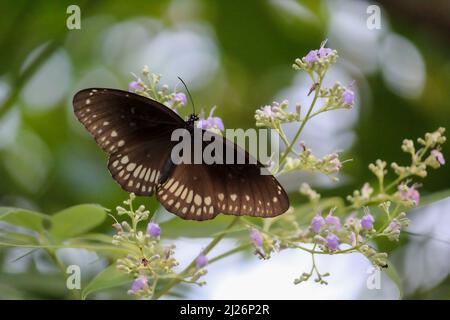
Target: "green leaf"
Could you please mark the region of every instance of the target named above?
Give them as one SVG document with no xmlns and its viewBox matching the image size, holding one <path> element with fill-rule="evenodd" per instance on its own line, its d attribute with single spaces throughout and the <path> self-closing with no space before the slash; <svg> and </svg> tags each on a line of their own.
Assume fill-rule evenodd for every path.
<svg viewBox="0 0 450 320">
<path fill-rule="evenodd" d="M 32 235 L 27 234 L 23 233 L 15 232 L 4 231 L 0 230 L 0 241 L 4 241 L 9 242 L 13 244 L 21 244 L 23 245 L 30 244 L 34 245 L 38 243 L 37 239 Z"/>
<path fill-rule="evenodd" d="M 132 281 L 133 279 L 132 275 L 119 271 L 116 264 L 112 264 L 98 274 L 96 276 L 84 289 L 82 292 L 82 300 L 86 299 L 88 295 L 94 292 L 103 290 L 123 285 L 128 283 Z"/>
<path fill-rule="evenodd" d="M 221 232 L 228 226 L 233 218 L 230 216 L 220 215 L 215 218 L 216 219 L 204 221 L 184 220 L 176 217 L 166 222 L 161 223 L 162 235 L 164 238 L 168 238 L 189 237 L 193 238 L 200 237 L 210 237 L 214 234 Z"/>
<path fill-rule="evenodd" d="M 450 197 L 450 189 L 445 190 L 441 191 L 440 191 L 421 197 L 421 199 L 418 207 L 422 207 L 432 203 L 440 201 Z"/>
<path fill-rule="evenodd" d="M 78 241 L 85 241 L 95 243 L 102 243 L 111 244 L 112 242 L 112 236 L 110 235 L 99 233 L 87 233 L 78 237 L 72 238 L 70 242 L 74 243 Z"/>
<path fill-rule="evenodd" d="M 106 219 L 106 210 L 99 205 L 91 204 L 83 204 L 68 208 L 59 212 L 52 216 L 52 225 L 50 231 L 51 235 L 59 239 L 65 239 L 82 234 L 101 224 Z"/>
<path fill-rule="evenodd" d="M 41 213 L 36 212 L 24 209 L 9 207 L 0 207 L 0 220 L 14 225 L 27 228 L 41 233 L 44 229 L 43 223 L 45 219 L 50 219 L 50 217 Z"/>
<path fill-rule="evenodd" d="M 388 261 L 388 267 L 382 270 L 385 272 L 385 273 L 394 283 L 396 285 L 399 292 L 399 299 L 402 299 L 404 294 L 403 289 L 402 281 L 398 273 L 396 268 L 392 262 Z"/>
</svg>

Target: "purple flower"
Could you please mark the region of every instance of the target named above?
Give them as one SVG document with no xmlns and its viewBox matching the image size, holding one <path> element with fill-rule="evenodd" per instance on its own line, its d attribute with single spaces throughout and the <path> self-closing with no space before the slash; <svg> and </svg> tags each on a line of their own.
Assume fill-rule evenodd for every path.
<svg viewBox="0 0 450 320">
<path fill-rule="evenodd" d="M 183 106 L 185 106 L 187 102 L 187 98 L 185 94 L 182 92 L 177 92 L 172 99 L 171 104 L 171 105 L 175 103 L 179 103 Z"/>
<path fill-rule="evenodd" d="M 334 211 L 335 210 L 330 210 L 330 211 L 326 218 L 325 217 L 325 221 L 328 225 L 333 226 L 336 230 L 340 230 L 341 229 L 341 225 L 340 218 L 338 217 L 333 215 Z"/>
<path fill-rule="evenodd" d="M 435 149 L 431 151 L 431 155 L 438 161 L 440 165 L 444 165 L 445 164 L 445 160 L 443 155 L 440 151 Z"/>
<path fill-rule="evenodd" d="M 339 155 L 336 153 L 334 153 L 330 155 L 329 165 L 329 169 L 331 173 L 337 172 L 342 168 L 342 164 L 340 160 L 339 159 Z"/>
<path fill-rule="evenodd" d="M 326 240 L 326 246 L 331 250 L 337 250 L 339 245 L 339 239 L 335 234 L 331 233 L 327 235 Z"/>
<path fill-rule="evenodd" d="M 374 218 L 367 210 L 365 214 L 362 218 L 361 221 L 361 225 L 363 229 L 368 230 L 372 230 L 373 228 Z"/>
<path fill-rule="evenodd" d="M 199 269 L 204 268 L 208 263 L 208 259 L 205 255 L 201 254 L 197 257 L 196 262 L 197 269 Z"/>
<path fill-rule="evenodd" d="M 398 193 L 401 199 L 405 201 L 413 201 L 416 206 L 419 204 L 420 200 L 420 194 L 414 185 L 410 187 L 409 187 L 405 184 L 400 184 L 398 188 Z"/>
<path fill-rule="evenodd" d="M 316 61 L 320 58 L 321 59 L 326 57 L 332 53 L 334 51 L 330 48 L 325 48 L 326 41 L 324 41 L 321 45 L 321 47 L 317 50 L 313 50 L 309 51 L 307 55 L 304 58 L 305 61 L 309 63 L 312 63 Z"/>
<path fill-rule="evenodd" d="M 134 92 L 139 90 L 143 90 L 145 88 L 137 81 L 133 81 L 129 83 L 128 90 L 129 92 L 133 92 L 134 94 Z"/>
<path fill-rule="evenodd" d="M 349 238 L 350 242 L 350 243 L 352 246 L 356 246 L 357 242 L 357 237 L 355 233 L 353 232 L 352 231 Z"/>
<path fill-rule="evenodd" d="M 155 238 L 159 236 L 160 236 L 161 232 L 161 228 L 160 227 L 157 223 L 151 222 L 150 222 L 147 227 L 147 233 L 151 236 Z"/>
<path fill-rule="evenodd" d="M 390 233 L 396 234 L 400 234 L 401 229 L 401 225 L 398 221 L 394 219 L 389 225 L 386 229 L 385 232 Z"/>
<path fill-rule="evenodd" d="M 143 277 L 142 275 L 135 279 L 131 286 L 131 291 L 134 293 L 136 293 L 141 290 L 147 287 L 148 283 L 148 279 L 144 276 Z"/>
<path fill-rule="evenodd" d="M 318 51 L 318 56 L 321 58 L 327 57 L 327 56 L 333 52 L 334 51 L 330 48 L 321 47 Z"/>
<path fill-rule="evenodd" d="M 214 129 L 220 129 L 218 130 L 224 131 L 224 125 L 222 119 L 219 117 L 215 117 L 213 116 L 214 108 L 213 108 L 210 113 L 209 117 L 206 119 L 200 119 L 197 123 L 197 127 L 203 129 L 203 130 Z"/>
<path fill-rule="evenodd" d="M 304 58 L 306 62 L 311 63 L 317 61 L 318 55 L 318 50 L 311 50 Z"/>
<path fill-rule="evenodd" d="M 354 103 L 354 92 L 351 90 L 347 88 L 342 94 L 342 98 L 345 104 L 353 105 Z"/>
<path fill-rule="evenodd" d="M 262 247 L 263 243 L 263 239 L 260 233 L 257 229 L 253 228 L 251 229 L 250 230 L 250 237 L 253 243 L 256 247 Z"/>
<path fill-rule="evenodd" d="M 325 223 L 325 219 L 322 217 L 320 213 L 317 213 L 313 218 L 310 225 L 311 229 L 316 233 L 319 233 L 321 228 Z"/>
<path fill-rule="evenodd" d="M 355 212 L 353 212 L 345 218 L 345 224 L 350 225 L 352 225 L 354 223 L 355 219 L 355 214 L 356 216 Z"/>
</svg>

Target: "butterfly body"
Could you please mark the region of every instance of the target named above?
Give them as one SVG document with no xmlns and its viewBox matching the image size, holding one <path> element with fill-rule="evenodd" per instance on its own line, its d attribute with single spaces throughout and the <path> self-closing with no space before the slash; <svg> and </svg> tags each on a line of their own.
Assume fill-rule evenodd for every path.
<svg viewBox="0 0 450 320">
<path fill-rule="evenodd" d="M 73 98 L 74 112 L 78 119 L 94 137 L 101 148 L 109 154 L 108 168 L 112 176 L 124 190 L 143 196 L 150 196 L 155 194 L 159 202 L 169 211 L 184 219 L 197 220 L 213 219 L 219 213 L 238 215 L 246 215 L 264 217 L 273 217 L 285 212 L 289 206 L 289 201 L 284 190 L 275 178 L 267 172 L 265 168 L 245 151 L 227 139 L 212 134 L 213 138 L 209 141 L 202 141 L 199 152 L 203 152 L 216 138 L 222 145 L 222 150 L 215 154 L 220 161 L 216 163 L 179 163 L 174 161 L 172 150 L 178 143 L 172 139 L 173 131 L 185 129 L 184 137 L 193 141 L 196 134 L 203 136 L 208 132 L 195 127 L 198 116 L 192 115 L 185 121 L 169 108 L 156 101 L 129 92 L 112 89 L 93 88 L 79 91 Z M 225 158 L 227 153 L 233 153 L 234 158 L 240 156 L 246 160 L 244 163 L 226 163 Z M 188 154 L 181 154 L 193 159 L 197 156 L 193 147 Z"/>
</svg>

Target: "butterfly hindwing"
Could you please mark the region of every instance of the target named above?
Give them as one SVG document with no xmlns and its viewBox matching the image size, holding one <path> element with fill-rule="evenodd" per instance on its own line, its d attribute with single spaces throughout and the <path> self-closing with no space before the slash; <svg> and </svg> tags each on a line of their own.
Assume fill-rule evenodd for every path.
<svg viewBox="0 0 450 320">
<path fill-rule="evenodd" d="M 234 215 L 246 215 L 258 217 L 274 217 L 283 213 L 289 208 L 289 202 L 286 193 L 273 176 L 269 175 L 261 175 L 255 165 L 244 165 L 240 168 L 228 165 L 217 165 L 205 166 L 193 164 L 181 164 L 176 167 L 170 179 L 159 188 L 157 194 L 158 199 L 167 210 L 185 219 L 194 220 L 205 220 L 212 219 L 219 213 Z"/>
<path fill-rule="evenodd" d="M 170 137 L 170 133 L 166 132 L 167 136 L 163 134 L 150 137 L 143 142 L 136 141 L 129 146 L 122 148 L 110 155 L 108 162 L 108 168 L 112 176 L 121 186 L 126 191 L 135 193 L 137 195 L 144 195 L 148 196 L 153 194 L 160 180 L 164 173 L 166 163 L 170 157 L 171 146 Z"/>
<path fill-rule="evenodd" d="M 176 214 L 184 219 L 195 220 L 203 220 L 212 219 L 219 213 L 235 215 L 246 215 L 260 217 L 273 217 L 284 213 L 289 207 L 289 201 L 286 193 L 278 182 L 261 164 L 254 159 L 254 163 L 249 163 L 250 155 L 232 142 L 215 135 L 216 138 L 223 140 L 224 152 L 219 155 L 225 159 L 225 153 L 230 151 L 241 154 L 245 159 L 245 164 L 226 164 L 224 160 L 222 164 L 192 164 L 184 163 L 177 165 L 168 180 L 158 188 L 157 196 L 162 205 L 169 211 Z M 205 143 L 203 149 L 209 143 Z"/>
</svg>

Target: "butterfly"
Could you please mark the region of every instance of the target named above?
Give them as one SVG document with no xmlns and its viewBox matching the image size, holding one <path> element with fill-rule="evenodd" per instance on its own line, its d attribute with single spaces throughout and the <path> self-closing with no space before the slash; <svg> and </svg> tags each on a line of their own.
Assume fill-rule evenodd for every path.
<svg viewBox="0 0 450 320">
<path fill-rule="evenodd" d="M 154 194 L 165 209 L 184 219 L 193 220 L 205 220 L 212 219 L 220 213 L 232 215 L 246 215 L 260 217 L 273 217 L 284 213 L 289 207 L 289 200 L 285 191 L 273 175 L 260 173 L 266 168 L 260 163 L 248 161 L 252 158 L 246 151 L 227 139 L 215 134 L 215 139 L 222 139 L 224 152 L 216 155 L 225 158 L 225 152 L 232 152 L 246 159 L 244 164 L 229 164 L 224 161 L 210 164 L 202 163 L 174 163 L 171 156 L 172 149 L 179 142 L 171 140 L 172 132 L 177 129 L 186 129 L 190 134 L 196 130 L 205 131 L 196 127 L 195 122 L 199 119 L 197 115 L 191 114 L 186 122 L 175 112 L 157 101 L 129 92 L 115 89 L 89 88 L 77 92 L 73 99 L 74 114 L 94 138 L 98 145 L 109 155 L 108 168 L 112 176 L 124 190 L 140 196 L 150 196 Z M 206 148 L 209 143 L 204 141 L 202 148 Z"/>
</svg>

